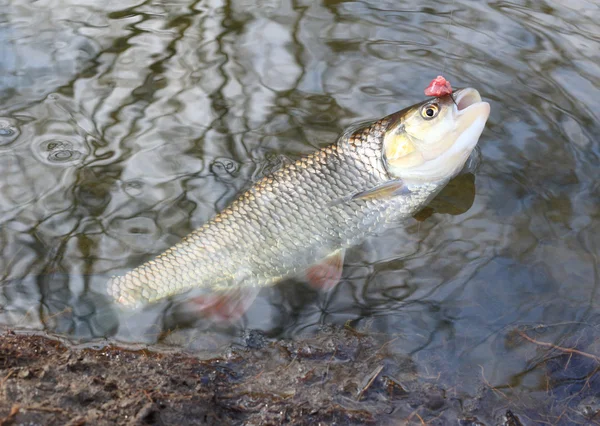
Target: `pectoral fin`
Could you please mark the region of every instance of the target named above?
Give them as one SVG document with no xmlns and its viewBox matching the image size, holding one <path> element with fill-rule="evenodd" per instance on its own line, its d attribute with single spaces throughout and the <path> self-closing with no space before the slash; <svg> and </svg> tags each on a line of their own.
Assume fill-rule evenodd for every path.
<svg viewBox="0 0 600 426">
<path fill-rule="evenodd" d="M 340 281 L 342 273 L 345 251 L 341 248 L 333 253 L 320 263 L 312 266 L 306 271 L 306 276 L 311 286 L 316 289 L 326 291 L 331 290 Z"/>
<path fill-rule="evenodd" d="M 353 200 L 364 199 L 375 199 L 391 197 L 403 194 L 404 193 L 408 193 L 409 190 L 405 187 L 402 181 L 398 180 L 393 180 L 372 188 L 366 190 L 353 195 L 351 199 Z"/>
</svg>

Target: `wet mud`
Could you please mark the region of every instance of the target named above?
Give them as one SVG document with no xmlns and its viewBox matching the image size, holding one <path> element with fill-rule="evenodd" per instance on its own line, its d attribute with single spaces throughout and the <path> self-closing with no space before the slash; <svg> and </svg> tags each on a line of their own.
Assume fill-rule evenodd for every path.
<svg viewBox="0 0 600 426">
<path fill-rule="evenodd" d="M 291 341 L 270 342 L 258 332 L 248 333 L 245 347 L 232 347 L 220 356 L 205 360 L 177 351 L 134 350 L 110 346 L 99 348 L 78 348 L 44 336 L 6 332 L 0 339 L 0 425 L 209 425 L 213 424 L 252 425 L 288 424 L 297 425 L 327 424 L 350 425 L 376 424 L 435 425 L 519 425 L 536 424 L 553 411 L 539 401 L 528 408 L 522 401 L 509 399 L 509 391 L 482 385 L 477 395 L 471 398 L 457 397 L 455 390 L 443 386 L 438 377 L 424 375 L 409 358 L 389 357 L 385 344 L 370 336 L 347 327 L 323 329 L 317 336 Z M 587 381 L 588 390 L 593 392 L 594 360 L 571 353 L 562 352 L 548 360 L 548 370 L 558 372 L 553 383 L 570 375 L 564 367 L 568 361 L 574 365 L 579 376 L 584 376 L 585 365 L 592 374 Z M 594 419 L 600 405 L 591 395 L 581 395 L 578 406 L 581 412 L 564 405 L 569 414 L 550 424 L 598 424 Z M 560 401 L 549 396 L 546 401 L 556 409 Z"/>
</svg>

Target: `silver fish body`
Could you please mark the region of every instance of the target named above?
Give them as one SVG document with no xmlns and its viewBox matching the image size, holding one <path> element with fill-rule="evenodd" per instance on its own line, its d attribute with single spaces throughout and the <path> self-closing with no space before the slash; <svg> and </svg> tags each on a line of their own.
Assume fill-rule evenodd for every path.
<svg viewBox="0 0 600 426">
<path fill-rule="evenodd" d="M 425 205 L 448 181 L 452 176 L 432 182 L 405 183 L 401 193 L 378 197 L 355 197 L 361 193 L 393 181 L 384 153 L 384 138 L 390 127 L 398 118 L 398 113 L 345 133 L 333 144 L 282 168 L 257 182 L 227 208 L 180 242 L 152 260 L 119 277 L 112 277 L 107 290 L 120 304 L 133 305 L 147 303 L 194 288 L 205 288 L 211 291 L 226 291 L 241 288 L 255 288 L 274 284 L 286 277 L 298 275 L 336 251 L 356 245 L 369 235 L 381 231 L 388 223 L 409 217 Z"/>
</svg>

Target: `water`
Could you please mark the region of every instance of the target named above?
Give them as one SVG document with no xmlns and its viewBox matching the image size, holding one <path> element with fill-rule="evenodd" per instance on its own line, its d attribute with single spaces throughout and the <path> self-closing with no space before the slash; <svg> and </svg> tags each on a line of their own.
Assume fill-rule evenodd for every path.
<svg viewBox="0 0 600 426">
<path fill-rule="evenodd" d="M 48 0 L 30 5 L 4 1 L 0 18 L 0 212 L 1 324 L 44 330 L 82 341 L 106 338 L 123 342 L 167 343 L 202 352 L 215 350 L 248 329 L 260 329 L 273 339 L 317 331 L 320 324 L 350 324 L 384 336 L 392 353 L 409 354 L 421 368 L 472 395 L 483 380 L 508 393 L 527 395 L 545 390 L 545 369 L 530 362 L 538 347 L 509 339 L 515 326 L 544 324 L 538 340 L 560 344 L 590 328 L 599 317 L 600 187 L 600 125 L 600 8 L 594 1 L 361 1 L 161 2 Z M 218 327 L 194 320 L 165 302 L 137 316 L 115 312 L 101 293 L 108 276 L 128 271 L 173 244 L 231 202 L 253 180 L 284 162 L 334 141 L 338 133 L 354 121 L 377 118 L 423 99 L 422 89 L 445 67 L 444 73 L 454 87 L 475 86 L 492 105 L 492 113 L 480 144 L 480 163 L 475 173 L 461 176 L 416 219 L 347 253 L 343 282 L 328 296 L 308 289 L 304 283 L 291 281 L 263 292 L 240 325 Z"/>
</svg>

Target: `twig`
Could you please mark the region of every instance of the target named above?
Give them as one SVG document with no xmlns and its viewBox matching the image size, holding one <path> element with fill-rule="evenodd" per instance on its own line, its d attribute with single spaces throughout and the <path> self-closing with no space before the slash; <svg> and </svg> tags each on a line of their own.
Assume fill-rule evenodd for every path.
<svg viewBox="0 0 600 426">
<path fill-rule="evenodd" d="M 33 406 L 21 406 L 20 409 L 22 410 L 29 411 L 33 411 L 50 412 L 55 413 L 68 414 L 68 411 L 58 408 L 49 407 Z"/>
<path fill-rule="evenodd" d="M 14 370 L 11 370 L 0 382 L 0 388 L 4 383 L 4 382 L 10 378 L 14 372 Z"/>
<path fill-rule="evenodd" d="M 406 424 L 409 424 L 411 421 L 413 416 L 416 415 L 419 419 L 421 423 L 421 425 L 426 426 L 426 424 L 423 419 L 418 413 L 418 410 L 422 407 L 418 407 L 407 417 L 406 422 Z"/>
<path fill-rule="evenodd" d="M 367 362 L 378 355 L 385 347 L 400 339 L 401 336 L 397 336 L 394 338 L 389 340 L 382 345 L 375 353 L 365 360 Z"/>
<path fill-rule="evenodd" d="M 359 331 L 351 326 L 350 323 L 353 320 L 347 320 L 344 325 L 344 329 L 348 330 L 349 331 L 353 334 L 359 337 L 363 337 L 368 335 L 367 334 Z"/>
<path fill-rule="evenodd" d="M 51 315 L 49 315 L 45 316 L 45 320 L 49 320 L 61 315 L 72 312 L 72 308 L 71 307 L 67 307 L 62 310 Z"/>
<path fill-rule="evenodd" d="M 379 374 L 380 374 L 384 367 L 384 365 L 381 365 L 375 369 L 372 374 L 371 377 L 366 385 L 360 392 L 357 397 L 357 401 L 360 401 L 364 393 L 372 384 Z"/>
<path fill-rule="evenodd" d="M 0 420 L 0 426 L 5 426 L 11 425 L 14 423 L 16 415 L 19 413 L 20 408 L 19 404 L 13 404 L 8 415 L 4 418 Z"/>
<path fill-rule="evenodd" d="M 583 388 L 587 387 L 591 389 L 589 383 L 592 377 L 600 370 L 600 366 L 594 369 L 591 374 L 588 374 L 586 381 L 583 387 Z M 580 393 L 583 389 L 582 389 L 578 392 Z"/>
<path fill-rule="evenodd" d="M 81 416 L 73 419 L 64 426 L 84 426 L 87 422 L 86 418 Z"/>
<path fill-rule="evenodd" d="M 573 354 L 577 354 L 594 360 L 600 364 L 600 357 L 576 349 L 568 348 L 556 345 L 551 343 L 539 341 L 532 338 L 520 330 L 516 330 L 517 333 L 526 340 L 539 346 L 546 347 L 554 349 L 561 351 L 565 353 Z"/>
<path fill-rule="evenodd" d="M 483 366 L 480 365 L 482 377 L 485 384 L 491 389 L 496 392 L 500 393 L 504 398 L 509 399 L 506 394 L 498 389 L 497 389 L 488 382 L 485 376 Z"/>
<path fill-rule="evenodd" d="M 323 380 L 322 387 L 326 386 L 325 385 L 325 380 L 326 380 L 329 373 L 329 369 L 330 365 L 333 361 L 335 357 L 337 350 L 337 348 L 335 348 L 327 364 L 326 369 L 323 376 Z"/>
<path fill-rule="evenodd" d="M 290 363 L 285 367 L 284 367 L 282 371 L 286 371 L 297 359 L 298 357 L 297 353 L 292 359 Z M 261 373 L 259 374 L 262 374 L 262 370 Z"/>
</svg>

